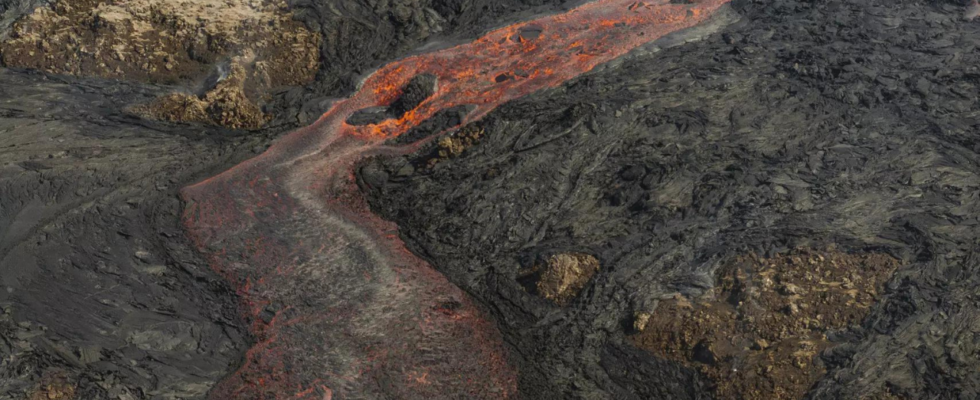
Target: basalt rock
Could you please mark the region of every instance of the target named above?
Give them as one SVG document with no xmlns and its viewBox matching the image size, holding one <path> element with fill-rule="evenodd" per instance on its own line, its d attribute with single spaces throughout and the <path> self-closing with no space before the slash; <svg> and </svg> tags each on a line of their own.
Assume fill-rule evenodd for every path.
<svg viewBox="0 0 980 400">
<path fill-rule="evenodd" d="M 484 132 L 477 143 L 426 172 L 370 185 L 372 209 L 397 223 L 406 244 L 491 309 L 519 360 L 522 392 L 534 398 L 710 398 L 718 385 L 696 365 L 724 368 L 728 352 L 719 341 L 691 342 L 689 359 L 638 350 L 626 337 L 659 325 L 679 299 L 697 299 L 719 287 L 718 272 L 732 258 L 752 253 L 776 261 L 798 247 L 822 249 L 832 246 L 845 254 L 878 254 L 897 260 L 894 274 L 884 279 L 862 314 L 826 331 L 828 346 L 801 350 L 801 366 L 811 359 L 827 373 L 785 395 L 794 398 L 974 398 L 980 391 L 980 368 L 972 338 L 978 309 L 972 305 L 977 272 L 980 153 L 973 131 L 979 111 L 976 93 L 978 24 L 962 19 L 967 9 L 961 2 L 917 1 L 884 4 L 845 0 L 818 2 L 783 0 L 774 2 L 734 1 L 743 20 L 702 41 L 638 52 L 562 85 L 501 106 L 478 123 Z M 524 289 L 522 271 L 539 256 L 568 251 L 586 251 L 604 262 L 583 293 L 563 308 Z M 773 288 L 778 297 L 811 296 L 822 289 L 793 282 Z M 780 341 L 764 338 L 744 344 L 749 352 L 779 351 Z M 818 321 L 802 303 L 787 303 L 781 314 Z M 407 160 L 419 166 L 439 147 L 437 139 Z M 635 324 L 637 315 L 649 315 L 647 324 Z M 853 306 L 836 306 L 842 316 Z"/>
<path fill-rule="evenodd" d="M 371 107 L 356 111 L 345 122 L 351 125 L 370 125 L 377 124 L 390 119 L 400 119 L 434 94 L 437 89 L 437 77 L 431 74 L 421 74 L 414 77 L 402 88 L 402 92 L 394 102 L 388 106 Z M 444 129 L 457 125 L 462 121 L 461 117 L 452 125 L 444 126 Z M 450 116 L 456 110 L 447 110 L 443 114 Z M 434 125 L 434 121 L 428 125 Z M 429 118 L 435 120 L 440 118 Z"/>
<path fill-rule="evenodd" d="M 390 107 L 390 111 L 395 118 L 401 118 L 407 113 L 415 108 L 424 101 L 435 93 L 437 89 L 437 76 L 430 74 L 421 74 L 412 78 L 403 90 L 402 94 Z"/>
</svg>

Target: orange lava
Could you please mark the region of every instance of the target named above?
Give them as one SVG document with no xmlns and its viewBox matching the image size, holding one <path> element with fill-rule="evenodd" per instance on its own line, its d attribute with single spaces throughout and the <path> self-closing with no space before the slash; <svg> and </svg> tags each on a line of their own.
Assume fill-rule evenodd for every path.
<svg viewBox="0 0 980 400">
<path fill-rule="evenodd" d="M 563 14 L 539 19 L 495 30 L 471 43 L 442 51 L 403 59 L 387 65 L 368 78 L 359 92 L 343 105 L 339 105 L 325 114 L 323 119 L 330 119 L 366 107 L 389 104 L 398 97 L 401 88 L 416 74 L 429 73 L 438 76 L 440 91 L 412 113 L 397 120 L 391 120 L 375 125 L 358 127 L 342 126 L 342 130 L 349 134 L 387 138 L 399 135 L 443 109 L 464 104 L 477 105 L 477 111 L 470 116 L 470 120 L 479 118 L 502 103 L 569 80 L 635 48 L 672 32 L 693 26 L 707 18 L 729 0 L 703 0 L 693 4 L 672 4 L 668 1 L 637 2 L 633 0 L 604 0 L 587 4 Z M 541 34 L 532 40 L 521 38 L 521 32 L 526 29 L 541 30 Z M 506 75 L 508 80 L 496 82 L 495 77 Z"/>
<path fill-rule="evenodd" d="M 355 163 L 370 155 L 411 153 L 415 146 L 389 146 L 384 140 L 403 134 L 438 111 L 460 105 L 476 106 L 463 123 L 474 121 L 504 102 L 557 85 L 666 34 L 697 25 L 729 0 L 701 0 L 691 4 L 672 4 L 668 1 L 600 0 L 564 13 L 497 29 L 468 44 L 392 62 L 368 77 L 357 94 L 337 103 L 314 124 L 285 136 L 265 153 L 215 177 L 182 190 L 188 204 L 183 218 L 189 234 L 214 268 L 237 288 L 256 341 L 240 369 L 213 389 L 212 399 L 452 398 L 511 398 L 517 394 L 517 372 L 507 360 L 507 352 L 499 332 L 467 295 L 406 249 L 397 234 L 397 226 L 372 215 L 353 181 Z M 400 119 L 367 126 L 352 127 L 344 122 L 356 110 L 393 103 L 408 80 L 419 73 L 435 74 L 439 80 L 438 92 Z M 541 33 L 536 37 L 521 34 L 530 30 Z"/>
</svg>

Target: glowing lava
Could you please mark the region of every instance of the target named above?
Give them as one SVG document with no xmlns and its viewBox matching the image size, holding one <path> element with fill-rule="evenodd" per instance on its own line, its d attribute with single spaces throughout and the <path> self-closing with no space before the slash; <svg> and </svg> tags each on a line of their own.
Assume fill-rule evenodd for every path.
<svg viewBox="0 0 980 400">
<path fill-rule="evenodd" d="M 239 289 L 257 343 L 248 353 L 244 365 L 214 389 L 212 399 L 447 398 L 510 398 L 516 393 L 516 372 L 508 363 L 500 334 L 463 292 L 404 247 L 394 225 L 371 214 L 353 182 L 355 163 L 369 155 L 410 153 L 415 147 L 384 145 L 385 140 L 399 135 L 443 109 L 465 104 L 476 106 L 463 123 L 478 119 L 502 103 L 573 78 L 640 45 L 701 22 L 729 0 L 702 0 L 692 4 L 673 4 L 668 1 L 600 0 L 561 14 L 498 29 L 469 44 L 393 62 L 373 74 L 351 98 L 338 102 L 314 124 L 285 136 L 264 154 L 206 181 L 184 189 L 186 228 L 211 265 Z M 355 110 L 392 103 L 410 78 L 422 72 L 438 76 L 439 91 L 400 119 L 357 128 L 344 122 Z"/>
</svg>

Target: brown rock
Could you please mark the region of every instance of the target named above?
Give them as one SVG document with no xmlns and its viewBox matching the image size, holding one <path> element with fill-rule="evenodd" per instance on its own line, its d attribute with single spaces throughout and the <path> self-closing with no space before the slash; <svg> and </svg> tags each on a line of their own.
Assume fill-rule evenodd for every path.
<svg viewBox="0 0 980 400">
<path fill-rule="evenodd" d="M 563 253 L 550 256 L 543 268 L 543 273 L 536 286 L 539 294 L 561 305 L 565 305 L 580 292 L 599 269 L 599 261 L 593 256 L 581 253 Z"/>
<path fill-rule="evenodd" d="M 898 265 L 898 261 L 884 254 L 848 254 L 833 250 L 823 252 L 801 249 L 767 259 L 751 256 L 737 257 L 719 269 L 714 291 L 699 299 L 689 299 L 679 296 L 661 301 L 657 313 L 651 316 L 643 329 L 630 338 L 634 344 L 662 357 L 678 361 L 697 369 L 712 381 L 716 399 L 801 399 L 807 391 L 825 372 L 816 355 L 833 345 L 824 333 L 829 329 L 840 329 L 861 322 L 869 308 L 852 306 L 856 296 L 872 301 Z M 846 289 L 841 282 L 851 282 Z"/>
</svg>

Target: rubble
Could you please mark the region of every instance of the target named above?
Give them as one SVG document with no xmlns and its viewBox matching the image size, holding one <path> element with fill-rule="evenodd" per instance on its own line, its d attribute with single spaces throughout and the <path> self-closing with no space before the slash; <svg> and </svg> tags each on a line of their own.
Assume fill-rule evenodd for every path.
<svg viewBox="0 0 980 400">
<path fill-rule="evenodd" d="M 201 96 L 183 93 L 171 93 L 146 104 L 134 106 L 133 112 L 154 119 L 215 125 L 235 129 L 259 129 L 272 118 L 268 115 L 246 95 L 246 84 L 249 80 L 246 70 L 240 63 L 231 64 L 229 75 L 216 83 L 216 85 Z"/>
<path fill-rule="evenodd" d="M 567 305 L 585 286 L 599 270 L 600 265 L 598 260 L 593 256 L 582 253 L 560 253 L 548 257 L 545 263 L 535 268 L 540 275 L 536 283 L 536 290 L 538 294 L 560 305 Z"/>
<path fill-rule="evenodd" d="M 10 37 L 0 44 L 0 58 L 5 66 L 37 69 L 55 73 L 82 76 L 93 76 L 159 83 L 183 83 L 202 78 L 220 61 L 249 52 L 254 53 L 264 64 L 273 86 L 305 84 L 312 81 L 319 67 L 320 36 L 292 19 L 284 3 L 273 1 L 193 1 L 183 0 L 173 1 L 145 0 L 101 2 L 92 0 L 58 0 L 49 7 L 41 6 L 14 25 Z"/>
<path fill-rule="evenodd" d="M 664 358 L 680 361 L 701 371 L 713 383 L 715 399 L 802 399 L 810 387 L 827 372 L 817 355 L 835 344 L 827 336 L 860 324 L 875 303 L 884 284 L 898 267 L 898 261 L 886 255 L 876 254 L 852 255 L 833 250 L 823 251 L 801 249 L 769 258 L 742 255 L 721 267 L 714 290 L 693 301 L 693 307 L 676 299 L 662 300 L 643 330 L 629 339 L 636 345 Z"/>
</svg>

